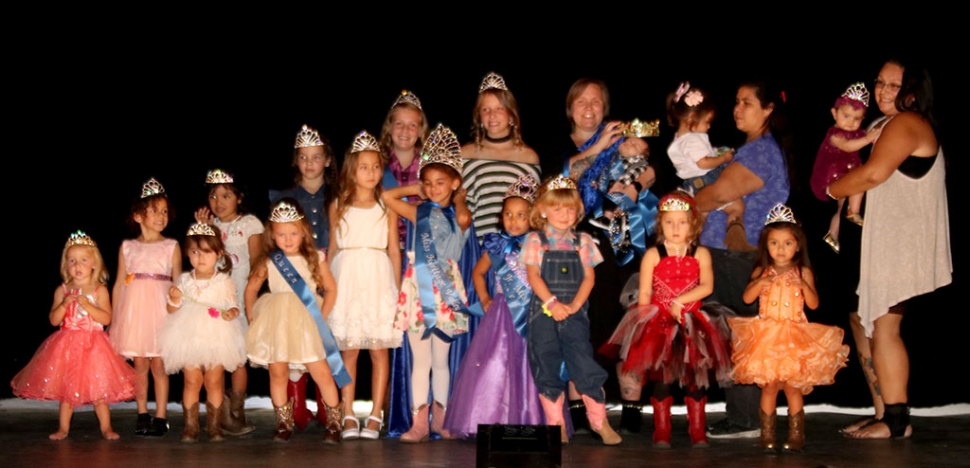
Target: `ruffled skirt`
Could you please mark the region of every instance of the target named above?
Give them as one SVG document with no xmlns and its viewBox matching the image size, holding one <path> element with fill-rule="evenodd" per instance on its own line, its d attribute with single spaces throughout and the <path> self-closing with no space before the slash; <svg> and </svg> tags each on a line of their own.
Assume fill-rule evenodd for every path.
<svg viewBox="0 0 970 468">
<path fill-rule="evenodd" d="M 314 320 L 300 298 L 293 292 L 268 293 L 260 297 L 253 307 L 254 319 L 246 333 L 246 349 L 249 358 L 253 365 L 265 366 L 277 362 L 288 362 L 293 369 L 305 369 L 304 363 L 326 360 L 326 354 Z"/>
<path fill-rule="evenodd" d="M 167 317 L 159 333 L 158 342 L 167 373 L 174 374 L 183 368 L 190 367 L 209 369 L 219 365 L 230 372 L 246 363 L 245 331 L 240 320 L 225 321 L 221 316 L 214 317 L 210 315 L 208 306 L 183 298 L 183 306 L 178 310 Z"/>
</svg>

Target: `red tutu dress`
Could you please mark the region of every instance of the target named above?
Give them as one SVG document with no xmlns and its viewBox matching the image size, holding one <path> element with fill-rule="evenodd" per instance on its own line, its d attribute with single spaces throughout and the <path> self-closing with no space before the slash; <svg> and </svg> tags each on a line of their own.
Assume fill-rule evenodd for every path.
<svg viewBox="0 0 970 468">
<path fill-rule="evenodd" d="M 66 402 L 76 407 L 100 401 L 111 403 L 132 400 L 134 395 L 135 370 L 114 350 L 102 325 L 94 321 L 78 301 L 70 304 L 59 329 L 43 342 L 29 363 L 11 381 L 13 393 L 20 398 Z M 96 303 L 94 294 L 87 298 Z"/>
<path fill-rule="evenodd" d="M 842 343 L 844 333 L 841 328 L 808 322 L 803 310 L 803 299 L 800 288 L 793 287 L 791 281 L 799 276 L 799 269 L 793 268 L 774 279 L 771 285 L 760 292 L 759 317 L 730 318 L 729 323 L 734 335 L 733 342 L 734 380 L 739 383 L 764 385 L 774 382 L 783 382 L 801 390 L 802 394 L 809 394 L 815 385 L 825 385 L 832 384 L 837 371 L 845 366 L 850 348 Z M 769 267 L 762 276 L 776 274 L 775 270 Z"/>
<path fill-rule="evenodd" d="M 678 381 L 685 388 L 707 388 L 712 370 L 718 381 L 728 380 L 730 365 L 730 356 L 723 329 L 719 330 L 708 314 L 700 308 L 700 300 L 683 305 L 683 324 L 679 324 L 669 313 L 671 300 L 699 285 L 700 273 L 699 261 L 693 256 L 693 247 L 684 257 L 668 256 L 664 245 L 656 245 L 661 258 L 653 273 L 653 291 L 650 305 L 644 306 L 632 305 L 609 341 L 600 349 L 600 353 L 610 357 L 617 357 L 623 360 L 621 372 L 636 375 L 639 382 L 660 381 L 669 384 Z"/>
</svg>

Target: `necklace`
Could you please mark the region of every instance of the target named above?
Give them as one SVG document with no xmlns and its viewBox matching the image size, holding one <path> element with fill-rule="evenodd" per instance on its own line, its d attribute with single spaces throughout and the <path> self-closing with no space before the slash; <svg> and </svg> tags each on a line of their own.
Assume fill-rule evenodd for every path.
<svg viewBox="0 0 970 468">
<path fill-rule="evenodd" d="M 513 137 L 511 130 L 507 135 L 503 137 L 495 138 L 490 137 L 487 133 L 488 132 L 484 133 L 483 138 L 487 141 L 491 143 L 504 143 L 510 141 Z"/>
<path fill-rule="evenodd" d="M 666 241 L 664 241 L 664 245 L 666 249 L 668 254 L 677 258 L 683 258 L 687 254 L 689 247 L 689 243 L 685 244 L 681 247 L 671 245 Z"/>
</svg>

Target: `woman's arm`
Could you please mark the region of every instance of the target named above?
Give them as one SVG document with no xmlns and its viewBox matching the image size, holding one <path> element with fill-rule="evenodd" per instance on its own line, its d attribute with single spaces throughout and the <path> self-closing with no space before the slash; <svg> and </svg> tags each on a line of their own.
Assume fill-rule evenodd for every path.
<svg viewBox="0 0 970 468">
<path fill-rule="evenodd" d="M 590 167 L 595 157 L 613 145 L 621 136 L 621 128 L 622 122 L 617 121 L 607 123 L 597 142 L 592 145 L 584 151 L 570 157 L 569 161 L 570 177 L 577 181 L 582 176 L 583 172 Z"/>
<path fill-rule="evenodd" d="M 486 284 L 486 276 L 491 266 L 489 254 L 487 252 L 482 254 L 475 266 L 472 273 L 473 277 L 473 283 L 478 296 L 482 305 L 483 309 L 487 311 L 493 299 L 489 296 Z"/>
<path fill-rule="evenodd" d="M 701 189 L 695 196 L 695 203 L 699 212 L 704 213 L 712 211 L 730 202 L 757 191 L 764 186 L 764 181 L 742 164 L 734 162 L 727 166 L 715 182 Z"/>
<path fill-rule="evenodd" d="M 867 191 L 885 182 L 909 155 L 924 156 L 932 156 L 938 150 L 936 137 L 931 127 L 916 114 L 905 112 L 895 117 L 883 127 L 881 135 L 876 142 L 871 155 L 867 162 L 861 166 L 855 168 L 829 186 L 828 192 L 830 196 L 837 199 L 846 197 Z"/>
</svg>

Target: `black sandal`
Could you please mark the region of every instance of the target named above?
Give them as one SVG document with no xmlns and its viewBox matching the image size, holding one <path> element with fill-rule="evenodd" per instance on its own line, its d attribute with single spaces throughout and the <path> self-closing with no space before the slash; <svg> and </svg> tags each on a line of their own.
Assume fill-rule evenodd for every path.
<svg viewBox="0 0 970 468">
<path fill-rule="evenodd" d="M 900 403 L 896 404 L 889 404 L 885 405 L 885 409 L 884 416 L 881 422 L 885 423 L 889 429 L 892 438 L 905 438 L 907 428 L 910 424 L 909 409 L 907 403 Z"/>
</svg>

